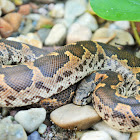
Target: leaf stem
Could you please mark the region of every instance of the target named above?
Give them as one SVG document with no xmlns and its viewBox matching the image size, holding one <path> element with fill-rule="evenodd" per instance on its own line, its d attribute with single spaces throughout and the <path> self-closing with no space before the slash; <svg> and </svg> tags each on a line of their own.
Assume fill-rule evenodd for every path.
<svg viewBox="0 0 140 140">
<path fill-rule="evenodd" d="M 130 21 L 131 25 L 134 35 L 135 38 L 137 43 L 138 43 L 139 47 L 140 45 L 140 38 L 135 24 L 133 21 Z"/>
</svg>

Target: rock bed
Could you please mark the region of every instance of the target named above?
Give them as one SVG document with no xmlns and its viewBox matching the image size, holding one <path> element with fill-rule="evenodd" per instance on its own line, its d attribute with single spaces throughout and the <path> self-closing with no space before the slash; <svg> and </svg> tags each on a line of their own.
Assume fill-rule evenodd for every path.
<svg viewBox="0 0 140 140">
<path fill-rule="evenodd" d="M 0 14 L 0 38 L 6 38 L 12 40 L 24 42 L 40 48 L 47 49 L 49 52 L 68 43 L 72 43 L 76 41 L 85 40 L 93 40 L 102 42 L 107 43 L 113 45 L 117 47 L 123 47 L 120 45 L 134 45 L 134 41 L 133 36 L 129 33 L 130 29 L 130 25 L 128 21 L 124 21 L 110 22 L 104 20 L 96 16 L 92 10 L 87 0 L 67 0 L 63 1 L 51 0 L 5 0 L 0 0 L 0 7 L 1 5 Z M 94 138 L 94 140 L 121 140 L 136 140 L 140 139 L 140 132 L 136 133 L 122 133 L 111 128 L 105 124 L 94 110 L 92 106 L 88 105 L 80 107 L 75 105 L 71 103 L 54 110 L 51 114 L 47 113 L 45 109 L 41 108 L 36 108 L 33 106 L 18 108 L 11 109 L 3 108 L 1 109 L 0 124 L 0 134 L 1 140 L 5 140 L 6 137 L 9 140 L 68 140 L 89 140 Z M 137 52 L 137 56 L 140 56 L 140 52 Z"/>
</svg>

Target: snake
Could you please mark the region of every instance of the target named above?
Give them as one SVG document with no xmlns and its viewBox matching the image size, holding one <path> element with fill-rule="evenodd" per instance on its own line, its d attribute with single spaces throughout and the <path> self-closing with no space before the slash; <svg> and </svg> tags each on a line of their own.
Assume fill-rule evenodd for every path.
<svg viewBox="0 0 140 140">
<path fill-rule="evenodd" d="M 1 39 L 0 44 L 0 107 L 20 107 L 38 103 L 43 106 L 47 107 L 60 106 L 68 103 L 73 99 L 74 104 L 83 105 L 92 100 L 93 106 L 96 111 L 108 125 L 122 132 L 136 132 L 140 131 L 140 59 L 133 55 L 131 52 L 112 46 L 103 43 L 91 41 L 81 41 L 66 45 L 52 52 L 48 53 L 44 50 L 37 48 L 25 43 Z M 77 95 L 73 98 L 74 93 Z"/>
</svg>

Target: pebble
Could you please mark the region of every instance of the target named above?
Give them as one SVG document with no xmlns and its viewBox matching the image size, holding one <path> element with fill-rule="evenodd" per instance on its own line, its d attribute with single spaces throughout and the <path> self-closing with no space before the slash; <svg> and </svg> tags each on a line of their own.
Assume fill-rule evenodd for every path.
<svg viewBox="0 0 140 140">
<path fill-rule="evenodd" d="M 28 33 L 26 36 L 22 35 L 21 35 L 17 37 L 9 37 L 6 39 L 20 42 L 22 42 L 36 47 L 41 48 L 43 47 L 43 45 L 38 36 L 36 35 L 38 34 L 32 33 Z"/>
<path fill-rule="evenodd" d="M 97 21 L 96 21 L 95 17 L 90 14 L 86 12 L 87 13 L 85 13 L 77 19 L 76 23 L 80 23 L 78 24 L 83 25 L 87 27 L 92 31 L 95 31 L 98 27 Z M 84 21 L 84 22 L 83 23 L 83 21 Z"/>
<path fill-rule="evenodd" d="M 21 5 L 19 8 L 18 14 L 19 13 L 23 15 L 29 15 L 31 11 L 31 7 L 30 4 L 23 4 L 25 5 Z"/>
<path fill-rule="evenodd" d="M 45 43 L 45 39 L 46 39 L 48 35 L 51 30 L 50 29 L 42 28 L 38 30 L 37 33 L 40 38 L 41 42 Z"/>
<path fill-rule="evenodd" d="M 47 127 L 47 125 L 43 124 L 42 123 L 39 127 L 38 131 L 41 135 L 42 134 L 46 131 Z"/>
<path fill-rule="evenodd" d="M 140 132 L 134 132 L 136 133 L 132 133 L 130 139 L 131 140 L 140 140 Z"/>
<path fill-rule="evenodd" d="M 23 4 L 23 1 L 21 0 L 13 0 L 14 4 L 18 6 Z"/>
<path fill-rule="evenodd" d="M 122 45 L 134 45 L 134 43 L 135 43 L 133 38 L 131 34 L 129 32 L 119 29 L 115 30 L 114 31 L 115 35 L 116 34 L 115 38 L 111 41 L 110 40 L 109 44 L 114 46 L 119 47 Z M 119 44 L 121 45 L 118 45 Z"/>
<path fill-rule="evenodd" d="M 10 108 L 4 107 L 2 107 L 2 113 L 1 111 L 2 116 L 6 116 L 9 112 Z"/>
<path fill-rule="evenodd" d="M 53 122 L 60 127 L 67 129 L 72 129 L 77 128 L 79 130 L 90 128 L 93 123 L 98 122 L 101 118 L 99 116 L 92 107 L 88 105 L 84 106 L 79 106 L 72 104 L 69 104 L 65 105 L 57 109 L 52 112 L 51 111 L 50 117 Z"/>
<path fill-rule="evenodd" d="M 42 7 L 38 9 L 38 13 L 39 13 L 44 16 L 47 15 L 48 11 L 44 8 Z"/>
<path fill-rule="evenodd" d="M 28 133 L 30 133 L 36 130 L 40 125 L 41 124 L 42 124 L 46 117 L 46 110 L 43 108 L 34 108 L 27 110 L 23 111 L 19 111 L 15 116 L 15 120 L 21 124 Z"/>
<path fill-rule="evenodd" d="M 64 4 L 62 3 L 57 3 L 50 12 L 49 15 L 54 18 L 63 18 L 64 16 L 64 10 L 65 12 L 64 8 Z"/>
<path fill-rule="evenodd" d="M 2 18 L 0 18 L 0 27 L 3 27 L 1 28 L 0 29 L 0 33 L 3 38 L 6 38 L 10 36 L 13 32 L 13 27 L 6 21 Z"/>
<path fill-rule="evenodd" d="M 28 136 L 28 140 L 41 140 L 41 138 L 38 132 L 36 131 L 35 131 Z"/>
<path fill-rule="evenodd" d="M 0 139 L 3 140 L 27 140 L 27 135 L 24 130 L 22 126 L 19 124 L 12 124 L 11 117 L 7 117 L 7 118 L 1 120 L 0 123 Z"/>
<path fill-rule="evenodd" d="M 103 131 L 88 131 L 90 132 L 85 132 L 82 136 L 80 140 L 94 140 L 92 139 L 97 140 L 112 140 L 112 138 L 108 135 L 109 134 Z"/>
<path fill-rule="evenodd" d="M 25 25 L 23 29 L 21 30 L 20 28 L 20 33 L 24 35 L 25 35 L 30 32 L 34 30 L 35 28 L 33 24 L 32 20 L 28 19 L 27 20 L 25 23 Z"/>
<path fill-rule="evenodd" d="M 30 13 L 32 14 L 27 15 L 26 18 L 28 19 L 37 21 L 40 20 L 41 16 L 40 14 Z"/>
<path fill-rule="evenodd" d="M 115 24 L 117 28 L 124 30 L 128 30 L 130 27 L 130 22 L 128 21 L 117 21 L 112 24 Z"/>
<path fill-rule="evenodd" d="M 130 133 L 123 133 L 116 130 L 107 125 L 104 121 L 100 121 L 102 122 L 96 123 L 95 126 L 94 124 L 92 128 L 96 130 L 103 131 L 104 131 L 110 135 L 114 140 L 128 140 L 130 136 Z"/>
<path fill-rule="evenodd" d="M 62 24 L 56 24 L 52 29 L 47 37 L 45 41 L 45 45 L 63 45 L 64 41 L 66 37 L 66 33 L 67 31 L 66 27 Z"/>
<path fill-rule="evenodd" d="M 98 29 L 97 29 L 94 34 L 93 34 L 91 39 L 92 41 L 96 41 L 100 42 L 107 43 L 113 39 L 114 39 L 116 35 L 114 31 L 114 30 L 103 27 Z"/>
<path fill-rule="evenodd" d="M 67 2 L 66 0 L 65 8 L 65 12 L 64 17 L 67 21 L 68 27 L 73 23 L 76 18 L 77 17 L 83 14 L 86 10 L 86 5 L 83 4 L 83 0 L 79 1 L 81 0 L 68 0 Z"/>
<path fill-rule="evenodd" d="M 14 33 L 16 31 L 17 31 L 21 23 L 22 17 L 22 15 L 18 13 L 10 13 L 6 14 L 3 18 L 5 20 L 9 23 L 10 23 L 10 24 L 13 28 Z"/>
<path fill-rule="evenodd" d="M 72 24 L 68 31 L 67 37 L 66 42 L 67 40 L 67 44 L 72 43 L 78 41 L 86 40 L 90 40 L 92 35 L 92 34 L 91 30 L 87 27 L 79 24 L 77 23 L 73 23 L 75 24 Z"/>
<path fill-rule="evenodd" d="M 0 9 L 0 18 L 2 14 L 1 6 Z"/>
<path fill-rule="evenodd" d="M 140 58 L 140 50 L 138 51 L 137 51 L 135 55 L 136 55 L 136 57 Z"/>
<path fill-rule="evenodd" d="M 14 9 L 16 8 L 14 4 L 15 3 L 10 2 L 12 1 L 6 0 L 0 0 L 0 6 L 2 10 L 3 13 L 5 14 L 9 13 L 16 10 Z"/>
<path fill-rule="evenodd" d="M 48 25 L 53 26 L 54 24 L 52 19 L 51 18 L 43 17 L 45 16 L 40 16 L 40 18 L 36 26 L 36 28 L 37 30 L 41 28 L 45 25 Z"/>
</svg>

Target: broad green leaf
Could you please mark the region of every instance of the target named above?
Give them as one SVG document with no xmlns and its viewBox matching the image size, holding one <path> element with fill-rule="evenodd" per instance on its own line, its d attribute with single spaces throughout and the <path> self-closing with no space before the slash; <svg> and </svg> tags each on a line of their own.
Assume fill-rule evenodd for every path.
<svg viewBox="0 0 140 140">
<path fill-rule="evenodd" d="M 91 7 L 92 7 L 94 12 L 99 16 L 105 19 L 110 20 L 115 20 L 113 21 L 120 20 L 136 21 L 140 21 L 140 0 L 90 0 Z"/>
</svg>

